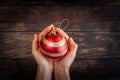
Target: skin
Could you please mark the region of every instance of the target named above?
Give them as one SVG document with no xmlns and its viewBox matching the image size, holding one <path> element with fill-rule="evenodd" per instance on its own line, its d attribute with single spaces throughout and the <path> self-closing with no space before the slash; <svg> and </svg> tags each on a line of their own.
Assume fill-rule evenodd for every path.
<svg viewBox="0 0 120 80">
<path fill-rule="evenodd" d="M 46 35 L 46 33 L 48 33 L 53 27 L 53 25 L 51 25 L 49 26 L 42 31 L 38 36 L 38 34 L 34 34 L 34 38 L 32 44 L 32 54 L 34 58 L 37 63 L 38 67 L 37 68 L 36 80 L 51 80 L 53 69 L 53 60 L 48 58 L 49 57 L 45 57 L 44 54 L 43 56 L 39 48 L 38 42 L 41 41 L 42 36 Z"/>
<path fill-rule="evenodd" d="M 70 67 L 74 60 L 76 55 L 76 53 L 78 46 L 73 40 L 72 38 L 69 38 L 69 36 L 59 28 L 56 28 L 56 29 L 61 35 L 65 37 L 68 42 L 68 46 L 69 48 L 67 53 L 65 54 L 67 54 L 63 59 L 57 60 L 54 61 L 54 66 L 55 80 L 70 80 L 70 76 L 69 71 Z"/>
<path fill-rule="evenodd" d="M 55 28 L 54 25 L 51 25 L 49 26 L 42 31 L 39 35 L 37 34 L 34 35 L 34 38 L 32 44 L 32 54 L 34 58 L 37 63 L 38 66 L 37 67 L 36 80 L 51 80 L 52 78 L 52 73 L 54 70 L 55 80 L 70 80 L 70 76 L 69 71 L 70 67 L 74 60 L 76 55 L 76 53 L 78 46 L 71 37 L 70 39 L 69 37 L 64 31 L 59 28 Z M 68 50 L 65 57 L 61 59 L 55 60 L 49 58 L 43 55 L 42 54 L 42 53 L 39 48 L 38 42 L 41 41 L 42 36 L 46 35 L 51 29 L 55 29 L 64 37 L 65 37 L 68 43 Z"/>
</svg>

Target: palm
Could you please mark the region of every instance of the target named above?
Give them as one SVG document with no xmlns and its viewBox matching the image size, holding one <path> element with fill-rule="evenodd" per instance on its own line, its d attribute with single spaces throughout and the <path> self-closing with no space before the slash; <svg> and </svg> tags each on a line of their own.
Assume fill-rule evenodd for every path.
<svg viewBox="0 0 120 80">
<path fill-rule="evenodd" d="M 49 26 L 42 31 L 39 35 L 40 36 L 36 35 L 38 34 L 34 35 L 34 38 L 32 48 L 32 52 L 33 56 L 35 59 L 37 63 L 37 64 L 45 66 L 49 66 L 48 67 L 50 66 L 53 70 L 53 60 L 50 59 L 43 55 L 40 50 L 38 42 L 39 43 L 41 40 L 42 36 L 46 35 L 53 27 L 53 25 L 51 25 Z"/>
<path fill-rule="evenodd" d="M 52 68 L 53 67 L 53 60 L 48 58 L 42 54 L 40 50 L 37 51 L 37 53 L 38 55 L 36 57 L 38 59 L 37 62 L 38 64 L 43 64 L 44 66 L 48 66 Z M 37 57 L 38 57 L 38 58 Z"/>
<path fill-rule="evenodd" d="M 76 55 L 77 47 L 78 47 L 76 43 L 74 42 L 72 38 L 69 38 L 69 37 L 65 32 L 58 28 L 55 30 L 58 30 L 61 34 L 61 35 L 65 37 L 68 42 L 68 48 L 69 48 L 67 52 L 65 57 L 63 59 L 59 60 L 55 60 L 55 62 L 54 66 L 58 65 L 62 66 L 67 67 L 69 68 L 74 60 Z"/>
<path fill-rule="evenodd" d="M 53 65 L 59 65 L 65 67 L 70 68 L 71 65 L 75 58 L 75 55 L 69 55 L 72 53 L 69 51 L 65 54 L 67 54 L 64 58 L 59 60 L 55 60 L 55 64 Z M 73 54 L 74 54 L 74 53 L 73 52 Z"/>
</svg>

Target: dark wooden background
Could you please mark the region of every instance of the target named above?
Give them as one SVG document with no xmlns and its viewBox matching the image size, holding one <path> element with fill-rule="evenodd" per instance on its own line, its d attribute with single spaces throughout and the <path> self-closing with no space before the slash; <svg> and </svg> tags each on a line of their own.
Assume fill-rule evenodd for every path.
<svg viewBox="0 0 120 80">
<path fill-rule="evenodd" d="M 27 0 L 26 1 L 14 0 L 1 0 L 0 5 L 0 80 L 34 80 L 35 78 L 36 68 L 37 66 L 31 54 L 31 43 L 33 38 L 33 34 L 41 32 L 45 27 L 51 24 L 56 24 L 63 20 L 64 19 L 69 19 L 70 21 L 69 27 L 65 30 L 66 33 L 75 40 L 75 41 L 79 46 L 77 53 L 76 59 L 74 61 L 71 67 L 70 72 L 72 80 L 120 80 L 120 1 L 118 0 L 88 0 L 62 1 L 58 0 L 38 1 L 31 1 L 27 2 Z"/>
</svg>

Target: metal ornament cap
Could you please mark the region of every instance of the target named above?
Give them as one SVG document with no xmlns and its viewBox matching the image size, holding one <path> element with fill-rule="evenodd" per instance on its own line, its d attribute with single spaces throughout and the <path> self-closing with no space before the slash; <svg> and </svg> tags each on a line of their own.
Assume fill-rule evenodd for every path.
<svg viewBox="0 0 120 80">
<path fill-rule="evenodd" d="M 42 40 L 40 42 L 40 48 L 42 53 L 48 57 L 53 59 L 60 58 L 64 57 L 68 49 L 68 47 L 66 39 L 61 35 L 60 34 L 59 32 L 55 30 L 51 30 L 49 33 L 42 37 Z"/>
</svg>

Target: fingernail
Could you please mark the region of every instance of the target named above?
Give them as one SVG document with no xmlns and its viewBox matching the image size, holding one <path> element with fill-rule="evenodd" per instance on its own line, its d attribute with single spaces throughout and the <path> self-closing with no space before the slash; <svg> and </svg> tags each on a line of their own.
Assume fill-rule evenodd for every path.
<svg viewBox="0 0 120 80">
<path fill-rule="evenodd" d="M 72 39 L 72 37 L 69 38 Z"/>
<path fill-rule="evenodd" d="M 73 38 L 71 36 L 70 39 L 71 40 L 73 41 Z"/>
<path fill-rule="evenodd" d="M 50 27 L 54 27 L 53 23 L 52 25 L 51 23 Z"/>
<path fill-rule="evenodd" d="M 52 24 L 50 25 L 54 27 L 54 25 Z"/>
</svg>

